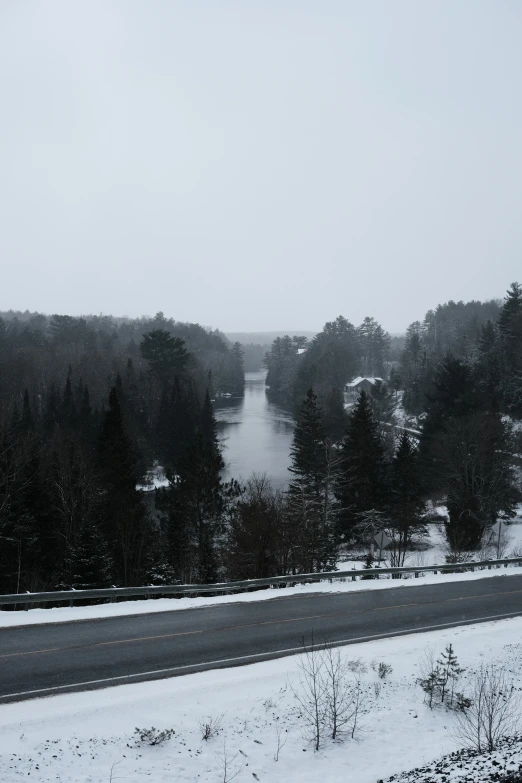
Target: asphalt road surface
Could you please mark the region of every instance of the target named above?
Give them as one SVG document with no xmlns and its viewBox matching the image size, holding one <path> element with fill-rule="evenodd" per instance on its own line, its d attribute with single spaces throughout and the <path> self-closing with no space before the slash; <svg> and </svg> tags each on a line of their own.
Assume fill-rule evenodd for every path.
<svg viewBox="0 0 522 783">
<path fill-rule="evenodd" d="M 344 644 L 513 616 L 522 614 L 522 576 L 507 576 L 473 581 L 362 592 L 293 596 L 258 602 L 241 603 L 144 615 L 4 629 L 0 630 L 0 703 L 55 694 L 173 676 L 214 668 L 245 664 L 299 652 L 303 637 L 309 642 L 313 631 L 315 639 Z"/>
</svg>

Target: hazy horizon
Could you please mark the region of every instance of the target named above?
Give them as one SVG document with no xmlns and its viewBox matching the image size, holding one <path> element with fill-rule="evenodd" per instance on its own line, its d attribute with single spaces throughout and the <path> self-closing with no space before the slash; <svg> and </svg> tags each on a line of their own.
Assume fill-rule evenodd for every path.
<svg viewBox="0 0 522 783">
<path fill-rule="evenodd" d="M 177 0 L 68 2 L 59 0 L 28 4 L 7 0 L 0 5 L 0 84 L 4 120 L 0 129 L 0 208 L 3 219 L 0 247 L 3 274 L 0 307 L 54 313 L 124 313 L 131 317 L 161 311 L 177 320 L 208 324 L 225 332 L 276 331 L 280 324 L 299 324 L 307 331 L 317 331 L 340 313 L 356 325 L 371 314 L 391 333 L 400 333 L 440 302 L 501 298 L 522 267 L 522 106 L 518 98 L 522 59 L 522 7 L 518 1 L 466 0 L 444 4 L 411 0 L 356 2 L 352 0 L 268 0 L 262 4 Z"/>
</svg>

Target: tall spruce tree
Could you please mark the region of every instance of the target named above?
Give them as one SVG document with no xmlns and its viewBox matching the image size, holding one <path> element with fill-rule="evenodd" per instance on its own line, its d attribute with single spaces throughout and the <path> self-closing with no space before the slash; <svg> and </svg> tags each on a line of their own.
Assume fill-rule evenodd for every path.
<svg viewBox="0 0 522 783">
<path fill-rule="evenodd" d="M 209 394 L 207 390 L 194 437 L 179 461 L 177 480 L 168 494 L 168 532 L 171 554 L 171 561 L 182 581 L 192 580 L 207 583 L 216 582 L 218 574 L 218 558 L 216 548 L 216 537 L 222 532 L 223 516 L 226 504 L 225 491 L 220 475 L 224 465 L 217 435 L 217 426 Z"/>
<path fill-rule="evenodd" d="M 502 383 L 503 401 L 505 410 L 512 415 L 518 417 L 522 415 L 522 286 L 517 283 L 513 283 L 507 293 L 503 307 L 500 313 L 498 325 L 500 334 L 500 341 L 503 371 Z"/>
<path fill-rule="evenodd" d="M 103 502 L 100 509 L 101 519 L 100 527 L 109 546 L 117 580 L 124 586 L 138 584 L 143 575 L 144 563 L 143 559 L 144 547 L 149 531 L 148 524 L 140 493 L 137 489 L 138 478 L 136 454 L 124 429 L 120 406 L 116 390 L 113 386 L 110 393 L 108 410 L 105 414 L 98 452 L 98 460 L 100 475 L 104 488 Z"/>
<path fill-rule="evenodd" d="M 475 373 L 482 406 L 487 409 L 499 409 L 502 403 L 502 365 L 499 341 L 499 332 L 497 326 L 489 319 L 482 327 L 478 347 L 478 357 Z"/>
<path fill-rule="evenodd" d="M 71 376 L 72 376 L 71 368 L 69 368 L 69 372 L 66 381 L 63 397 L 61 413 L 61 422 L 66 429 L 72 429 L 75 424 L 76 414 Z"/>
<path fill-rule="evenodd" d="M 423 488 L 426 493 L 436 493 L 444 490 L 446 470 L 443 457 L 439 447 L 440 440 L 449 422 L 456 418 L 472 414 L 480 409 L 481 403 L 472 368 L 449 354 L 437 369 L 434 377 L 432 392 L 426 397 L 426 417 L 423 423 L 419 452 L 422 465 L 422 474 Z"/>
<path fill-rule="evenodd" d="M 339 388 L 333 387 L 326 396 L 324 400 L 323 411 L 323 423 L 327 438 L 333 443 L 340 443 L 344 435 L 347 422 L 347 415 L 344 406 L 343 393 Z"/>
<path fill-rule="evenodd" d="M 291 451 L 292 463 L 289 469 L 293 475 L 287 494 L 287 512 L 297 533 L 301 551 L 300 562 L 296 564 L 297 568 L 308 572 L 319 571 L 334 567 L 336 560 L 336 541 L 333 520 L 333 479 L 328 469 L 328 452 L 329 444 L 323 420 L 323 414 L 313 390 L 310 388 L 302 404 L 294 433 L 294 439 Z"/>
<path fill-rule="evenodd" d="M 337 494 L 340 505 L 339 522 L 339 533 L 348 540 L 356 531 L 357 526 L 373 512 L 377 515 L 381 515 L 387 511 L 389 502 L 387 467 L 385 459 L 385 451 L 378 424 L 373 413 L 369 397 L 366 392 L 362 391 L 349 416 L 345 437 L 342 446 L 342 462 L 340 475 L 337 484 Z"/>
<path fill-rule="evenodd" d="M 407 433 L 403 432 L 391 466 L 390 475 L 390 506 L 389 513 L 392 536 L 392 553 L 393 565 L 403 566 L 406 554 L 410 545 L 413 535 L 426 535 L 427 531 L 422 515 L 425 507 L 422 497 L 419 475 L 419 462 L 418 453 Z"/>
</svg>

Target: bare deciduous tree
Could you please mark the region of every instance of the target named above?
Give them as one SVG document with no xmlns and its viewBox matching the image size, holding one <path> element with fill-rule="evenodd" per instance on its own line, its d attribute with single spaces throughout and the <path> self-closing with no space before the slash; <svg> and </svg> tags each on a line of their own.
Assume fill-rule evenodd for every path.
<svg viewBox="0 0 522 783">
<path fill-rule="evenodd" d="M 494 750 L 502 737 L 516 733 L 520 718 L 520 700 L 511 680 L 504 668 L 489 667 L 483 666 L 475 676 L 469 696 L 471 700 L 471 706 L 464 710 L 457 713 L 457 722 L 456 735 L 464 743 L 480 752 Z"/>
<path fill-rule="evenodd" d="M 225 738 L 222 743 L 222 747 L 221 751 L 215 753 L 222 773 L 222 783 L 229 783 L 239 775 L 244 768 L 245 762 L 241 759 L 239 759 L 239 753 L 232 754 L 228 748 Z"/>
<path fill-rule="evenodd" d="M 353 724 L 356 719 L 356 696 L 358 679 L 354 680 L 350 675 L 350 661 L 343 661 L 340 650 L 325 646 L 323 654 L 324 666 L 324 687 L 326 703 L 326 715 L 332 739 L 336 739 L 347 733 L 353 734 Z"/>
<path fill-rule="evenodd" d="M 322 649 L 315 646 L 312 634 L 312 646 L 306 647 L 303 640 L 303 655 L 297 660 L 300 671 L 299 688 L 294 691 L 294 695 L 300 707 L 305 723 L 305 736 L 313 742 L 315 750 L 319 750 L 324 728 L 326 709 L 325 688 L 323 674 L 325 663 Z"/>
<path fill-rule="evenodd" d="M 286 743 L 288 739 L 287 733 L 283 734 L 283 730 L 281 725 L 278 721 L 276 724 L 276 739 L 277 743 L 276 747 L 276 751 L 274 755 L 274 761 L 278 762 L 280 753 L 282 749 Z"/>
<path fill-rule="evenodd" d="M 304 655 L 298 663 L 301 673 L 298 690 L 293 691 L 305 722 L 305 737 L 314 742 L 314 749 L 318 750 L 326 730 L 334 740 L 349 735 L 353 738 L 358 728 L 359 715 L 363 704 L 363 689 L 360 676 L 367 668 L 359 661 L 344 661 L 340 650 L 334 649 L 326 642 L 320 647 L 315 647 L 312 636 L 312 645 L 307 648 L 303 645 Z"/>
</svg>

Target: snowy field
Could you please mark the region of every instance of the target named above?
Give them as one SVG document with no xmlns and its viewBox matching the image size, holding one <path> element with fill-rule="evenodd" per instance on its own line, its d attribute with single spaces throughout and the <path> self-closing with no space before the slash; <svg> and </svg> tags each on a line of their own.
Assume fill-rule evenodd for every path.
<svg viewBox="0 0 522 783">
<path fill-rule="evenodd" d="M 434 761 L 461 748 L 455 733 L 455 714 L 442 708 L 428 709 L 417 681 L 427 647 L 439 655 L 450 641 L 461 665 L 467 668 L 458 687 L 466 693 L 471 675 L 483 664 L 493 662 L 507 666 L 517 688 L 522 687 L 522 617 L 508 620 L 342 647 L 341 656 L 356 663 L 353 678 L 360 678 L 362 695 L 360 725 L 354 737 L 338 742 L 325 738 L 318 753 L 304 736 L 305 725 L 293 692 L 300 692 L 299 656 L 232 669 L 207 672 L 171 679 L 0 706 L 0 781 L 7 783 L 29 780 L 39 783 L 108 783 L 112 781 L 164 783 L 222 783 L 224 756 L 228 764 L 228 780 L 279 783 L 373 783 L 412 769 L 426 767 L 430 771 L 398 778 L 411 783 L 425 782 L 480 783 L 493 779 L 480 770 L 488 767 L 499 772 L 522 763 L 521 743 L 491 759 L 465 760 L 464 770 L 450 758 L 451 776 L 443 763 L 436 767 Z M 171 738 L 160 745 L 136 744 L 135 728 L 151 728 L 175 730 Z M 215 721 L 222 726 L 213 738 L 203 740 L 201 724 Z M 393 667 L 385 679 L 380 679 L 375 670 L 379 661 Z"/>
<path fill-rule="evenodd" d="M 364 590 L 376 590 L 459 581 L 471 581 L 482 578 L 522 573 L 522 569 L 512 567 L 471 572 L 446 574 L 426 574 L 415 578 L 413 574 L 397 580 L 381 578 L 377 580 L 366 581 L 336 580 L 331 583 L 326 581 L 313 584 L 303 584 L 285 588 L 278 588 L 240 594 L 190 598 L 165 598 L 150 600 L 139 600 L 80 607 L 61 607 L 50 609 L 35 608 L 28 611 L 0 611 L 0 628 L 17 626 L 71 621 L 181 610 L 219 604 L 270 600 L 286 596 L 315 593 L 348 592 Z M 418 567 L 445 563 L 447 551 L 441 529 L 436 525 L 430 525 L 430 534 L 426 549 L 409 554 L 405 564 Z M 522 523 L 511 525 L 503 545 L 501 557 L 522 554 Z M 339 571 L 364 567 L 364 560 L 357 558 L 338 562 Z M 496 558 L 493 546 L 474 554 L 475 559 Z M 383 565 L 388 565 L 384 558 Z"/>
</svg>

